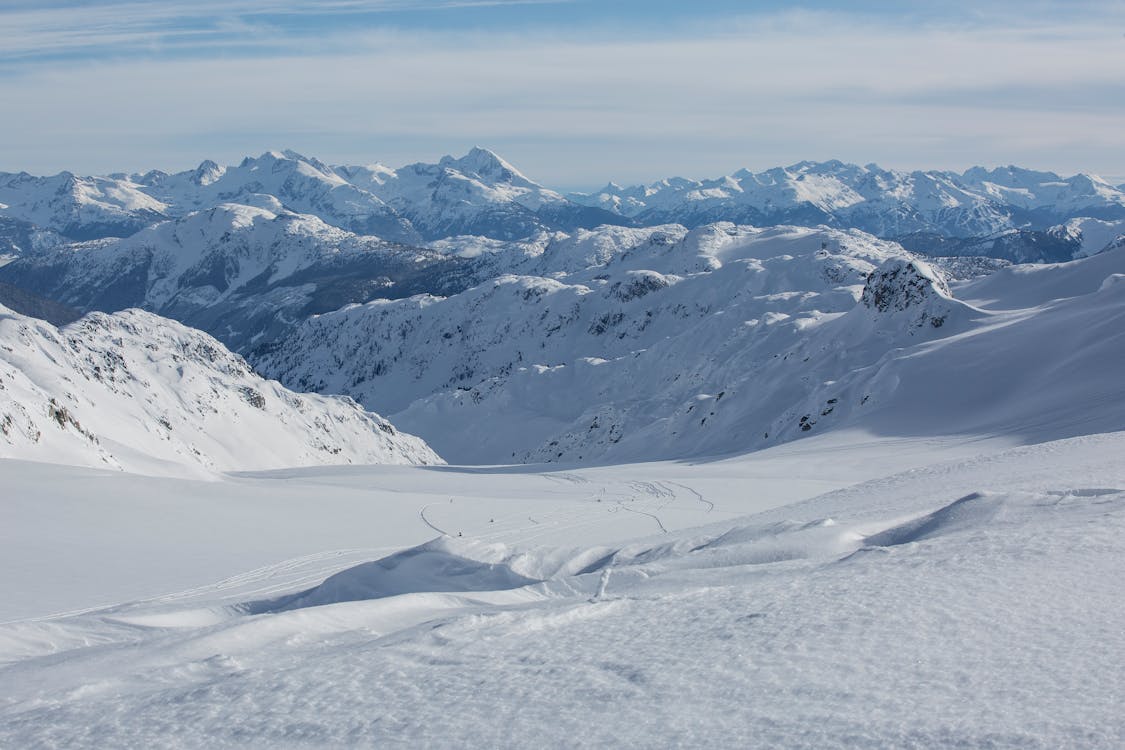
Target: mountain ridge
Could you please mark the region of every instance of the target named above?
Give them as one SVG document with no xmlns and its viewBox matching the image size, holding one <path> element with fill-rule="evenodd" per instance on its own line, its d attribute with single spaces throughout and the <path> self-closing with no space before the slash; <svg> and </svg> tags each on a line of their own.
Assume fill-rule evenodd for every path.
<svg viewBox="0 0 1125 750">
<path fill-rule="evenodd" d="M 137 309 L 110 314 L 94 313 L 60 328 L 0 306 L 0 453 L 1 457 L 108 468 L 161 475 L 206 476 L 214 472 L 347 463 L 442 463 L 422 440 L 397 430 L 379 416 L 365 411 L 348 398 L 295 393 L 255 374 L 243 359 L 206 334 Z"/>
<path fill-rule="evenodd" d="M 722 177 L 702 180 L 672 177 L 646 185 L 623 186 L 611 182 L 597 192 L 562 194 L 530 179 L 496 153 L 477 146 L 461 157 L 446 155 L 434 163 L 418 162 L 400 167 L 331 165 L 291 150 L 267 152 L 226 167 L 207 159 L 193 169 L 171 174 L 157 171 L 80 178 L 69 171 L 46 177 L 0 172 L 0 216 L 77 240 L 129 235 L 152 223 L 227 202 L 315 214 L 330 226 L 412 245 L 467 234 L 514 241 L 544 231 L 587 229 L 603 224 L 650 225 L 678 223 L 691 227 L 722 220 L 763 226 L 787 224 L 857 228 L 883 237 L 898 238 L 926 232 L 961 239 L 1017 230 L 1042 231 L 1078 217 L 1112 220 L 1125 219 L 1125 190 L 1086 172 L 1067 177 L 1016 166 L 972 167 L 961 172 L 937 170 L 889 170 L 872 163 L 862 166 L 838 161 L 805 161 L 755 172 L 744 168 Z"/>
</svg>

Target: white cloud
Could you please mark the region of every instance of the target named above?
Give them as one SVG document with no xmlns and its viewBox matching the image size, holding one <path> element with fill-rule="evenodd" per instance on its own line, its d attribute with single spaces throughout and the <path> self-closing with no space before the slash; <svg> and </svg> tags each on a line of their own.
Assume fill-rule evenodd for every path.
<svg viewBox="0 0 1125 750">
<path fill-rule="evenodd" d="M 382 160 L 395 164 L 478 143 L 498 149 L 534 177 L 565 185 L 652 178 L 676 171 L 701 176 L 810 158 L 839 158 L 908 167 L 954 167 L 977 163 L 1015 162 L 1053 169 L 1125 173 L 1125 135 L 1120 126 L 1125 109 L 1120 71 L 1125 69 L 1125 44 L 1120 31 L 1095 24 L 906 28 L 890 24 L 854 23 L 845 17 L 819 14 L 789 14 L 727 25 L 722 31 L 684 30 L 682 37 L 629 37 L 594 30 L 582 38 L 551 34 L 385 32 L 338 34 L 289 55 L 45 65 L 0 80 L 0 98 L 7 103 L 0 167 L 38 170 L 188 167 L 187 161 L 287 145 L 336 161 Z"/>
</svg>

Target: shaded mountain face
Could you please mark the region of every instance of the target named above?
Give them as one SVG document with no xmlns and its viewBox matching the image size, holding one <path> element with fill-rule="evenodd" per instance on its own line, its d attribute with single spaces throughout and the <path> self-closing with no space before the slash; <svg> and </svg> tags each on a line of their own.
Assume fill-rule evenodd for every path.
<svg viewBox="0 0 1125 750">
<path fill-rule="evenodd" d="M 107 238 L 20 257 L 0 270 L 0 278 L 33 293 L 84 310 L 114 311 L 139 306 L 213 333 L 229 345 L 244 350 L 268 344 L 305 317 L 378 297 L 404 297 L 421 291 L 441 293 L 456 291 L 471 283 L 471 275 L 461 272 L 465 262 L 440 253 L 356 235 L 328 225 L 315 217 L 236 204 L 225 204 L 161 223 L 123 239 Z"/>
<path fill-rule="evenodd" d="M 255 374 L 243 359 L 206 334 L 137 309 L 109 315 L 95 313 L 60 329 L 0 306 L 0 441 L 0 457 L 119 468 L 145 473 L 176 474 L 273 468 L 301 465 L 355 463 L 437 463 L 441 461 L 420 439 L 401 433 L 377 415 L 366 412 L 349 399 L 295 393 Z"/>
<path fill-rule="evenodd" d="M 61 326 L 73 322 L 81 317 L 81 313 L 75 309 L 28 292 L 24 289 L 0 281 L 0 304 L 12 311 L 29 317 L 43 320 L 57 326 Z"/>
</svg>

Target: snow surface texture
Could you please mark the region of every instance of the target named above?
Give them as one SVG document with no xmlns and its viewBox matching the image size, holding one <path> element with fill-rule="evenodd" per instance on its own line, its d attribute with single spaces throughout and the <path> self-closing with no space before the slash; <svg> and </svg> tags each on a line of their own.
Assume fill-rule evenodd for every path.
<svg viewBox="0 0 1125 750">
<path fill-rule="evenodd" d="M 95 313 L 62 328 L 0 308 L 0 456 L 91 466 L 105 466 L 149 473 L 200 474 L 204 472 L 337 463 L 440 463 L 440 459 L 420 439 L 401 433 L 378 416 L 364 411 L 350 399 L 292 392 L 255 374 L 243 359 L 206 334 L 136 309 L 110 315 Z"/>
<path fill-rule="evenodd" d="M 149 562 L 151 496 L 159 490 L 180 521 L 151 563 L 187 569 L 198 556 L 230 576 L 218 583 L 92 610 L 10 622 L 0 627 L 0 744 L 12 747 L 321 747 L 325 746 L 548 747 L 654 746 L 1115 748 L 1124 742 L 1120 581 L 1125 571 L 1125 432 L 1002 450 L 994 443 L 817 438 L 730 461 L 609 468 L 558 473 L 374 468 L 280 473 L 218 484 L 222 504 L 199 497 L 193 483 L 53 469 L 58 480 L 47 498 L 37 466 L 8 462 L 3 468 L 27 502 L 15 504 L 7 534 L 36 533 L 49 522 L 60 539 L 79 531 L 93 565 L 105 566 L 114 553 Z M 1 569 L 31 599 L 74 583 L 66 559 L 6 542 Z M 309 535 L 322 551 L 240 573 L 247 545 L 281 550 Z M 270 513 L 261 499 L 288 488 L 283 507 L 300 508 L 299 496 L 315 491 L 324 510 L 352 510 L 346 525 L 309 513 Z M 425 523 L 466 529 L 407 549 L 376 551 L 345 547 L 356 539 L 425 538 L 435 532 Z M 662 521 L 670 533 L 633 541 L 611 541 L 597 518 L 633 523 L 616 533 L 658 531 L 636 506 Z M 59 510 L 89 505 L 135 507 L 141 515 L 94 521 Z M 245 546 L 226 543 L 238 513 L 266 523 Z M 103 576 L 83 593 L 120 592 L 129 577 Z M 528 544 L 546 525 L 555 546 Z M 639 471 L 650 478 L 646 491 L 628 484 Z M 83 488 L 95 480 L 104 486 L 96 500 Z M 383 519 L 362 532 L 354 521 Z"/>
<path fill-rule="evenodd" d="M 591 232 L 549 245 L 538 257 L 538 276 L 503 276 L 451 297 L 424 296 L 355 306 L 307 320 L 280 348 L 257 360 L 266 373 L 298 389 L 346 393 L 429 441 L 441 455 L 454 462 L 554 461 L 575 462 L 632 461 L 745 451 L 848 425 L 886 434 L 1016 434 L 1040 440 L 1125 427 L 1125 363 L 1121 356 L 1125 306 L 1122 287 L 1105 281 L 1125 272 L 1125 248 L 1066 264 L 1015 267 L 958 286 L 955 299 L 940 272 L 888 242 L 860 233 L 783 227 L 764 230 L 720 224 L 693 229 L 622 230 Z"/>
</svg>

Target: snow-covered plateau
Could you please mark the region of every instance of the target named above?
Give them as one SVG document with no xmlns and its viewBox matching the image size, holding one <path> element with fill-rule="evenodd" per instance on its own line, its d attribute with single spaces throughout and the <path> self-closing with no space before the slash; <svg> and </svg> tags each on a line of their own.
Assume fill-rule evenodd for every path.
<svg viewBox="0 0 1125 750">
<path fill-rule="evenodd" d="M 538 185 L 492 153 L 480 150 L 404 168 L 331 166 L 287 151 L 177 174 L 0 178 L 0 462 L 0 748 L 447 747 L 1123 748 L 1125 739 L 1125 196 L 1099 179 L 1008 169 L 903 173 L 834 162 L 566 196 Z"/>
</svg>

